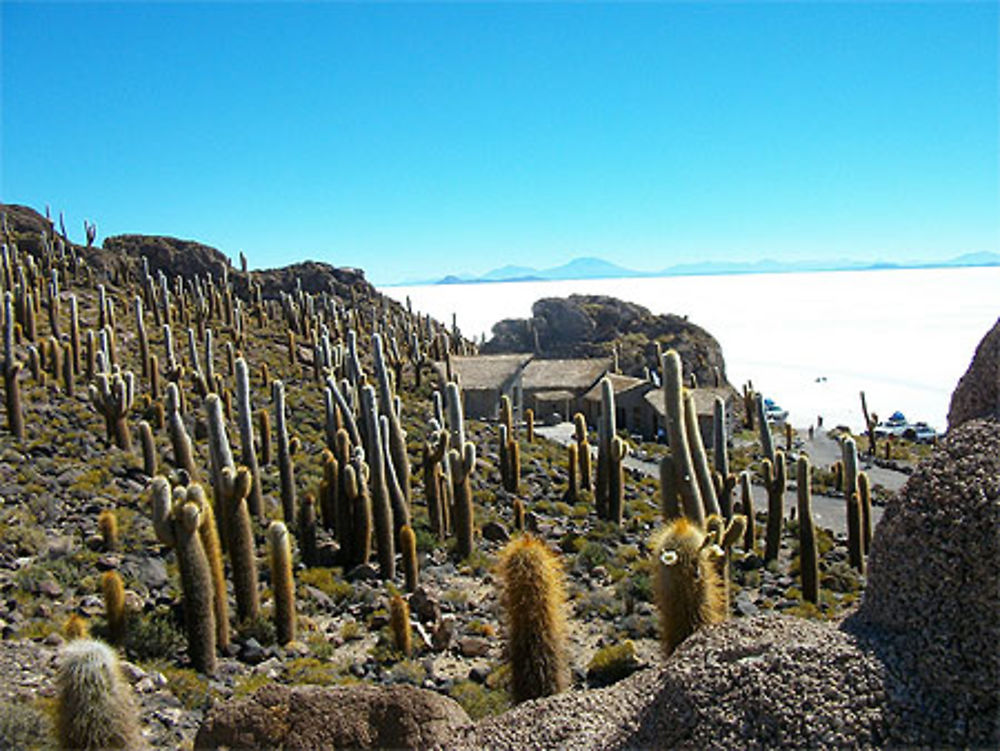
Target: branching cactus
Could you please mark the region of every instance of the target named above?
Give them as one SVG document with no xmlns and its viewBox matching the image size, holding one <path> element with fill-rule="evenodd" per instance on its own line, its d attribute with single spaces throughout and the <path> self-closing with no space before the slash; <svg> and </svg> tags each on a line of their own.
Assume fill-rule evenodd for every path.
<svg viewBox="0 0 1000 751">
<path fill-rule="evenodd" d="M 199 534 L 201 514 L 198 504 L 186 501 L 187 488 L 178 488 L 176 502 L 171 497 L 170 485 L 164 477 L 156 476 L 151 485 L 154 530 L 160 542 L 176 550 L 184 602 L 184 613 L 188 644 L 188 654 L 195 668 L 206 675 L 214 673 L 216 665 L 216 627 L 213 607 L 214 595 L 210 565 Z"/>
<path fill-rule="evenodd" d="M 700 627 L 722 621 L 727 617 L 725 586 L 719 574 L 720 560 L 725 558 L 725 552 L 716 542 L 715 535 L 708 535 L 697 525 L 685 517 L 680 517 L 656 534 L 650 542 L 657 564 L 655 579 L 655 596 L 660 615 L 660 635 L 664 654 L 669 656 L 680 643 Z"/>
<path fill-rule="evenodd" d="M 292 557 L 290 543 L 290 536 L 286 527 L 282 522 L 273 521 L 268 529 L 267 534 L 272 590 L 274 594 L 274 616 L 278 643 L 284 645 L 294 640 L 296 631 L 295 587 L 292 572 Z"/>
<path fill-rule="evenodd" d="M 688 441 L 688 435 L 685 424 L 685 406 L 683 394 L 682 369 L 680 355 L 672 348 L 662 355 L 662 366 L 665 409 L 665 419 L 668 439 L 684 515 L 699 527 L 703 527 L 705 518 L 704 508 Z"/>
<path fill-rule="evenodd" d="M 575 439 L 578 449 L 579 487 L 582 491 L 593 492 L 593 486 L 591 462 L 591 449 L 588 439 L 586 420 L 583 414 L 578 412 L 574 416 Z"/>
<path fill-rule="evenodd" d="M 61 749 L 140 749 L 146 747 L 141 731 L 138 712 L 131 688 L 123 676 L 114 651 L 102 642 L 84 638 L 71 640 L 62 650 L 59 661 L 57 702 L 55 709 L 56 734 Z"/>
<path fill-rule="evenodd" d="M 351 463 L 343 469 L 344 487 L 344 497 L 351 505 L 353 526 L 352 535 L 347 535 L 350 542 L 345 548 L 349 563 L 359 565 L 368 563 L 371 553 L 371 540 L 373 525 L 373 513 L 371 500 L 368 490 L 368 469 L 362 458 L 363 452 L 359 447 Z"/>
<path fill-rule="evenodd" d="M 371 503 L 377 544 L 380 573 L 383 579 L 393 580 L 395 573 L 394 526 L 392 509 L 385 472 L 385 464 L 374 388 L 367 384 L 361 390 L 362 413 L 367 441 L 365 454 L 367 459 L 370 476 Z"/>
<path fill-rule="evenodd" d="M 438 426 L 436 421 L 432 421 L 432 429 L 430 440 L 424 441 L 422 449 L 422 466 L 424 487 L 429 519 L 432 532 L 442 541 L 445 537 L 447 528 L 445 521 L 445 498 L 442 492 L 442 462 L 448 449 L 449 433 Z"/>
<path fill-rule="evenodd" d="M 226 466 L 221 473 L 221 502 L 227 505 L 227 517 L 230 523 L 229 536 L 229 551 L 236 602 L 238 621 L 244 622 L 258 618 L 259 602 L 258 581 L 253 530 L 247 501 L 252 482 L 248 468 L 242 466 L 237 469 Z"/>
<path fill-rule="evenodd" d="M 500 600 L 504 615 L 508 645 L 507 651 L 511 669 L 511 692 L 516 703 L 561 692 L 569 685 L 569 676 L 566 644 L 565 593 L 562 569 L 558 558 L 539 540 L 528 534 L 514 539 L 501 551 L 497 568 L 501 587 Z"/>
<path fill-rule="evenodd" d="M 449 453 L 449 466 L 455 517 L 454 522 L 458 555 L 462 558 L 468 557 L 473 550 L 474 510 L 470 478 L 475 466 L 476 454 L 475 445 L 464 440 L 464 419 L 461 394 L 457 384 L 451 381 L 446 387 L 448 415 L 448 422 L 451 429 L 452 448 Z"/>
<path fill-rule="evenodd" d="M 768 562 L 777 559 L 779 552 L 784 509 L 784 493 L 787 486 L 787 470 L 784 453 L 779 450 L 775 454 L 775 461 L 773 465 L 765 458 L 762 463 L 762 470 L 763 480 L 768 498 L 768 510 L 764 561 Z"/>
<path fill-rule="evenodd" d="M 209 564 L 213 589 L 213 608 L 216 630 L 216 643 L 219 648 L 225 650 L 229 645 L 228 599 L 219 533 L 214 511 L 201 485 L 194 483 L 188 486 L 185 496 L 186 502 L 196 504 L 200 515 L 198 532 Z"/>
<path fill-rule="evenodd" d="M 296 493 L 293 462 L 290 449 L 286 418 L 285 399 L 285 391 L 283 382 L 275 379 L 272 383 L 272 397 L 274 405 L 275 421 L 275 431 L 277 438 L 277 448 L 283 517 L 287 524 L 294 525 L 296 520 Z"/>
<path fill-rule="evenodd" d="M 811 469 L 808 457 L 800 456 L 797 461 L 796 472 L 798 511 L 800 573 L 803 599 L 818 605 L 819 597 L 819 583 L 818 554 L 814 522 L 812 512 L 811 489 Z"/>
<path fill-rule="evenodd" d="M 253 419 L 251 403 L 249 369 L 245 359 L 239 356 L 235 363 L 235 372 L 238 426 L 240 436 L 241 462 L 248 469 L 251 479 L 251 487 L 247 503 L 250 513 L 259 519 L 263 518 L 263 501 L 260 474 L 254 440 Z"/>
<path fill-rule="evenodd" d="M 113 440 L 117 447 L 129 453 L 132 449 L 131 435 L 126 418 L 134 403 L 134 378 L 132 373 L 127 371 L 123 373 L 117 371 L 110 373 L 98 373 L 95 378 L 96 382 L 90 386 L 90 398 L 98 412 L 104 417 L 109 441 Z"/>
</svg>

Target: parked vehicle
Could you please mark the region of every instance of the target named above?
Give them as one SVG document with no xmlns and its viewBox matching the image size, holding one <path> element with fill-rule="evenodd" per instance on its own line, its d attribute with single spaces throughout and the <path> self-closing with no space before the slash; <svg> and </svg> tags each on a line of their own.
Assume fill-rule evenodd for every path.
<svg viewBox="0 0 1000 751">
<path fill-rule="evenodd" d="M 764 413 L 768 422 L 783 423 L 788 417 L 788 411 L 783 409 L 771 399 L 764 398 Z"/>
<path fill-rule="evenodd" d="M 909 423 L 901 412 L 896 411 L 887 421 L 878 424 L 875 429 L 876 436 L 883 438 L 896 437 L 922 443 L 932 443 L 937 439 L 938 435 L 936 430 L 923 421 Z"/>
<path fill-rule="evenodd" d="M 937 438 L 937 431 L 925 422 L 917 422 L 907 427 L 903 434 L 905 439 L 921 443 L 933 443 Z"/>
</svg>

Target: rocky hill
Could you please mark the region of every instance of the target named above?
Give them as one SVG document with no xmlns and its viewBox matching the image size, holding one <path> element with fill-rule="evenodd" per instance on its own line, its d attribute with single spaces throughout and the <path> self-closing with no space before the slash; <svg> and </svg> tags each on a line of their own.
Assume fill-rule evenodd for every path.
<svg viewBox="0 0 1000 751">
<path fill-rule="evenodd" d="M 535 352 L 543 357 L 564 358 L 609 356 L 618 347 L 620 368 L 623 373 L 641 377 L 645 367 L 658 371 L 655 343 L 659 343 L 664 351 L 673 348 L 681 355 L 685 372 L 693 372 L 701 384 L 713 384 L 716 370 L 726 383 L 725 363 L 720 345 L 707 331 L 683 317 L 671 314 L 656 316 L 643 306 L 606 296 L 572 295 L 567 298 L 543 298 L 533 304 L 531 319 L 506 319 L 493 326 L 493 336 L 481 348 L 483 353 Z"/>
</svg>

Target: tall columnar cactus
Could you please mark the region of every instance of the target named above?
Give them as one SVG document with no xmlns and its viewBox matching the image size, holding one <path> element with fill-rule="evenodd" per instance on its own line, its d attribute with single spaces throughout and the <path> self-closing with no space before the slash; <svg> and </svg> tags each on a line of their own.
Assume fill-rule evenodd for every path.
<svg viewBox="0 0 1000 751">
<path fill-rule="evenodd" d="M 371 504 L 377 544 L 380 573 L 383 579 L 393 580 L 395 573 L 394 525 L 392 509 L 386 477 L 384 456 L 374 388 L 368 385 L 361 388 L 361 396 L 363 420 L 367 442 L 365 454 L 367 460 L 370 476 Z M 364 478 L 358 477 L 359 482 Z"/>
<path fill-rule="evenodd" d="M 871 503 L 871 493 L 869 477 L 866 472 L 862 471 L 858 473 L 857 483 L 858 493 L 861 508 L 862 524 L 862 531 L 863 547 L 865 555 L 867 555 L 871 546 L 872 532 Z"/>
<path fill-rule="evenodd" d="M 194 483 L 188 486 L 185 496 L 186 502 L 196 505 L 199 511 L 199 526 L 198 531 L 209 565 L 213 590 L 213 608 L 216 630 L 216 643 L 219 648 L 225 650 L 229 645 L 229 636 L 228 599 L 219 531 L 214 511 L 201 485 Z"/>
<path fill-rule="evenodd" d="M 715 470 L 721 478 L 721 491 L 718 495 L 718 501 L 721 513 L 728 520 L 732 517 L 733 497 L 733 492 L 735 485 L 735 478 L 730 472 L 727 442 L 728 436 L 725 403 L 722 398 L 717 396 L 714 401 L 713 408 L 713 461 Z"/>
<path fill-rule="evenodd" d="M 700 527 L 704 527 L 705 515 L 703 503 L 689 444 L 685 420 L 685 403 L 683 391 L 681 358 L 678 353 L 672 349 L 663 354 L 661 366 L 663 378 L 666 429 L 684 516 Z"/>
<path fill-rule="evenodd" d="M 299 507 L 299 516 L 297 524 L 300 549 L 302 563 L 307 567 L 313 567 L 318 565 L 317 526 L 316 502 L 314 496 L 310 493 L 306 493 Z"/>
<path fill-rule="evenodd" d="M 251 403 L 249 369 L 244 358 L 238 357 L 235 363 L 235 371 L 237 406 L 238 426 L 240 436 L 241 462 L 249 471 L 251 479 L 251 487 L 247 503 L 250 513 L 257 518 L 263 518 L 263 500 L 259 467 L 254 440 L 253 419 Z"/>
<path fill-rule="evenodd" d="M 142 298 L 138 295 L 134 297 L 133 306 L 136 322 L 136 328 L 139 345 L 140 359 L 140 371 L 143 378 L 149 378 L 149 356 L 150 358 L 148 336 L 144 321 Z"/>
<path fill-rule="evenodd" d="M 445 498 L 442 492 L 442 461 L 448 449 L 449 433 L 437 426 L 435 421 L 429 440 L 425 441 L 422 448 L 422 465 L 424 489 L 431 529 L 437 536 L 439 540 L 443 540 L 446 534 Z"/>
<path fill-rule="evenodd" d="M 342 472 L 344 480 L 344 497 L 351 504 L 352 532 L 349 536 L 350 544 L 346 547 L 349 557 L 349 562 L 358 565 L 367 563 L 371 554 L 371 540 L 373 525 L 373 511 L 366 478 L 368 470 L 361 457 L 362 453 L 360 447 L 351 462 Z"/>
<path fill-rule="evenodd" d="M 416 536 L 410 526 L 405 526 L 400 529 L 399 540 L 407 592 L 414 592 L 418 586 L 419 572 L 416 544 Z"/>
<path fill-rule="evenodd" d="M 59 661 L 57 701 L 55 711 L 56 733 L 60 747 L 64 749 L 140 749 L 145 747 L 135 701 L 129 684 L 123 677 L 114 651 L 102 642 L 84 638 L 71 640 L 62 650 Z"/>
<path fill-rule="evenodd" d="M 624 471 L 623 461 L 628 453 L 627 444 L 618 436 L 614 436 L 610 444 L 608 479 L 608 519 L 619 525 L 622 523 L 625 502 Z"/>
<path fill-rule="evenodd" d="M 534 412 L 530 407 L 524 411 L 526 431 L 526 439 L 528 443 L 534 443 L 535 433 Z"/>
<path fill-rule="evenodd" d="M 571 504 L 575 504 L 578 499 L 578 445 L 574 442 L 570 442 L 567 448 L 568 457 L 567 466 L 567 470 L 568 484 L 565 496 L 566 501 Z"/>
<path fill-rule="evenodd" d="M 580 489 L 587 492 L 593 492 L 593 484 L 591 462 L 591 449 L 588 439 L 586 420 L 582 413 L 577 412 L 574 416 L 574 436 L 577 446 L 577 455 L 580 478 L 579 485 Z"/>
<path fill-rule="evenodd" d="M 703 504 L 705 515 L 720 514 L 720 510 L 714 484 L 712 471 L 704 447 L 698 423 L 694 398 L 691 393 L 687 393 L 684 398 L 685 408 L 685 424 L 690 451 Z"/>
<path fill-rule="evenodd" d="M 90 386 L 90 394 L 91 400 L 98 412 L 104 417 L 109 440 L 113 440 L 117 447 L 129 453 L 132 449 L 131 435 L 126 418 L 134 403 L 134 379 L 131 372 L 114 372 L 112 373 L 98 373 L 95 378 L 95 383 Z"/>
<path fill-rule="evenodd" d="M 189 656 L 195 668 L 206 675 L 214 673 L 216 665 L 216 628 L 214 610 L 214 593 L 210 566 L 199 531 L 202 520 L 199 504 L 185 500 L 189 488 L 178 488 L 175 502 L 171 498 L 170 485 L 164 477 L 158 476 L 153 479 L 151 486 L 154 530 L 160 542 L 175 549 L 181 578 Z"/>
<path fill-rule="evenodd" d="M 452 432 L 452 447 L 449 453 L 449 466 L 455 517 L 454 524 L 457 543 L 457 553 L 462 558 L 468 557 L 473 549 L 474 511 L 470 478 L 475 466 L 476 454 L 475 445 L 464 440 L 464 420 L 461 397 L 458 385 L 450 381 L 446 387 L 448 415 L 448 422 Z"/>
<path fill-rule="evenodd" d="M 858 489 L 858 460 L 857 447 L 853 438 L 849 436 L 844 438 L 841 445 L 843 464 L 843 491 L 846 499 L 850 498 L 851 494 L 856 493 Z"/>
<path fill-rule="evenodd" d="M 787 471 L 784 453 L 777 450 L 774 464 L 765 458 L 762 463 L 763 480 L 768 496 L 768 511 L 766 531 L 765 562 L 777 559 L 779 551 L 784 508 L 784 494 L 787 483 Z"/>
<path fill-rule="evenodd" d="M 569 685 L 569 675 L 566 648 L 565 597 L 562 569 L 558 558 L 540 541 L 528 534 L 514 539 L 501 551 L 498 564 L 498 573 L 501 585 L 501 605 L 504 612 L 508 642 L 507 649 L 511 670 L 511 692 L 515 703 L 561 692 Z"/>
<path fill-rule="evenodd" d="M 238 621 L 244 622 L 258 618 L 259 600 L 257 568 L 253 530 L 247 501 L 252 482 L 248 468 L 240 466 L 237 470 L 227 465 L 221 472 L 221 494 L 220 502 L 226 504 L 229 523 L 229 551 L 236 602 Z"/>
<path fill-rule="evenodd" d="M 746 517 L 747 521 L 743 545 L 745 551 L 750 552 L 755 551 L 756 541 L 755 511 L 751 483 L 751 477 L 749 471 L 742 471 L 739 476 L 739 480 L 741 492 L 741 505 L 740 512 Z"/>
<path fill-rule="evenodd" d="M 275 379 L 272 383 L 272 397 L 274 405 L 275 421 L 275 431 L 277 439 L 277 448 L 283 517 L 287 524 L 295 525 L 296 517 L 296 493 L 293 462 L 289 446 L 289 439 L 286 420 L 285 397 L 285 391 L 283 382 Z"/>
<path fill-rule="evenodd" d="M 513 436 L 515 428 L 513 421 L 513 412 L 510 397 L 506 394 L 502 394 L 500 398 L 499 415 L 500 424 L 506 426 L 509 438 Z"/>
<path fill-rule="evenodd" d="M 649 541 L 657 564 L 654 592 L 660 615 L 660 635 L 664 653 L 669 656 L 680 643 L 698 628 L 723 621 L 727 617 L 725 585 L 719 574 L 720 560 L 726 555 L 713 536 L 707 535 L 700 526 L 685 517 L 681 517 L 668 524 Z"/>
<path fill-rule="evenodd" d="M 765 457 L 773 463 L 775 462 L 775 450 L 769 423 L 766 416 L 765 407 L 762 394 L 756 393 L 754 396 L 756 414 L 762 450 Z"/>
<path fill-rule="evenodd" d="M 267 534 L 272 590 L 274 594 L 274 616 L 278 643 L 284 645 L 295 639 L 296 627 L 295 588 L 292 572 L 292 557 L 290 543 L 290 536 L 286 527 L 282 522 L 273 521 L 268 529 Z"/>
<path fill-rule="evenodd" d="M 191 480 L 196 481 L 199 475 L 193 452 L 192 443 L 183 421 L 180 411 L 180 400 L 178 388 L 175 383 L 168 383 L 166 390 L 166 417 L 168 433 L 171 441 L 174 457 L 174 463 L 179 468 L 185 470 Z"/>
<path fill-rule="evenodd" d="M 507 463 L 507 470 L 506 472 L 507 482 L 506 491 L 513 493 L 518 493 L 520 486 L 521 468 L 519 443 L 513 431 L 510 431 L 507 438 L 505 451 Z"/>
<path fill-rule="evenodd" d="M 271 464 L 272 456 L 272 446 L 271 435 L 270 416 L 266 409 L 261 408 L 257 411 L 258 427 L 258 431 L 260 435 L 260 460 L 262 466 L 267 466 Z"/>
<path fill-rule="evenodd" d="M 614 392 L 610 380 L 605 377 L 601 382 L 602 405 L 598 427 L 598 449 L 597 482 L 595 492 L 596 509 L 599 518 L 605 519 L 610 518 L 610 502 L 611 488 L 614 483 L 611 462 L 612 441 L 616 436 L 616 422 Z"/>
<path fill-rule="evenodd" d="M 382 337 L 378 334 L 372 334 L 374 368 L 379 390 L 379 407 L 380 415 L 386 418 L 389 424 L 389 434 L 388 451 L 397 480 L 407 507 L 407 517 L 409 514 L 409 506 L 411 502 L 411 475 L 404 431 L 401 425 L 400 416 L 396 409 L 395 397 L 384 355 Z"/>
<path fill-rule="evenodd" d="M 718 514 L 712 514 L 706 520 L 706 534 L 713 538 L 713 543 L 723 550 L 724 556 L 713 558 L 719 578 L 723 585 L 724 599 L 724 611 L 728 614 L 730 610 L 730 570 L 731 548 L 744 537 L 747 524 L 747 518 L 740 514 L 734 515 L 732 519 L 728 521 Z"/>
<path fill-rule="evenodd" d="M 126 622 L 125 593 L 123 581 L 117 571 L 104 572 L 101 579 L 101 586 L 105 607 L 109 636 L 112 643 L 118 645 L 122 644 L 125 636 Z"/>
<path fill-rule="evenodd" d="M 818 554 L 814 522 L 812 514 L 810 461 L 807 456 L 800 456 L 797 461 L 796 475 L 798 502 L 800 574 L 801 578 L 803 598 L 808 601 L 817 604 L 819 600 L 819 585 Z"/>
<path fill-rule="evenodd" d="M 386 415 L 379 415 L 379 421 L 380 435 L 385 463 L 385 471 L 388 490 L 393 512 L 394 533 L 397 537 L 402 526 L 410 525 L 410 510 L 398 478 L 391 451 L 390 424 Z"/>
</svg>

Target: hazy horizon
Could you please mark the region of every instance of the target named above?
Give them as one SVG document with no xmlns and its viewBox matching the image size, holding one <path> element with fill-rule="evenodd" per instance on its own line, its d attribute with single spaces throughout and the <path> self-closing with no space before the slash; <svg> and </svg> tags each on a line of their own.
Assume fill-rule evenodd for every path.
<svg viewBox="0 0 1000 751">
<path fill-rule="evenodd" d="M 243 250 L 256 268 L 309 259 L 362 268 L 377 285 L 484 272 L 508 264 L 546 268 L 591 255 L 646 272 L 689 262 L 830 259 L 917 263 L 1000 250 L 997 3 L 949 3 L 641 4 L 41 3 L 0 3 L 0 198 L 64 213 L 71 238 L 82 239 L 82 219 L 96 221 L 100 237 L 124 233 L 165 234 L 212 244 L 234 259 Z"/>
</svg>

